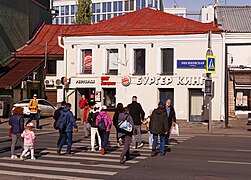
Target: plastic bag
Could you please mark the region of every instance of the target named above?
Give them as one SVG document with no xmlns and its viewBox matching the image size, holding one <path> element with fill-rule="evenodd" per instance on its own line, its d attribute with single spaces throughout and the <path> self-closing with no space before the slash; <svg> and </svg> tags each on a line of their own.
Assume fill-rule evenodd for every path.
<svg viewBox="0 0 251 180">
<path fill-rule="evenodd" d="M 176 135 L 179 136 L 179 128 L 178 124 L 174 124 L 171 129 L 171 133 L 172 135 Z"/>
</svg>

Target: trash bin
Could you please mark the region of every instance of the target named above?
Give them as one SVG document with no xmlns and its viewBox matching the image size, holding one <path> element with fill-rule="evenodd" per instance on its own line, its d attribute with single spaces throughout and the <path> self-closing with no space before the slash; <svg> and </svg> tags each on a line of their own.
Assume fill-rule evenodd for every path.
<svg viewBox="0 0 251 180">
<path fill-rule="evenodd" d="M 248 121 L 247 125 L 251 125 L 251 113 L 248 113 Z"/>
</svg>

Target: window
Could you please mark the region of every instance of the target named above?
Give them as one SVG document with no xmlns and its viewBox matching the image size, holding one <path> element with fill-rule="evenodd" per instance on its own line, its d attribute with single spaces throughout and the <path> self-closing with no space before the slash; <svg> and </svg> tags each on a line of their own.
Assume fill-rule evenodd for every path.
<svg viewBox="0 0 251 180">
<path fill-rule="evenodd" d="M 64 24 L 64 17 L 61 17 L 61 24 Z"/>
<path fill-rule="evenodd" d="M 114 1 L 116 2 L 113 2 L 113 12 L 117 12 L 118 11 L 118 7 L 116 6 L 118 6 L 118 2 Z"/>
<path fill-rule="evenodd" d="M 173 70 L 174 54 L 174 50 L 171 48 L 163 48 L 165 49 L 161 49 L 161 66 L 162 70 L 161 70 L 162 72 L 160 73 L 165 74 L 173 74 Z"/>
<path fill-rule="evenodd" d="M 74 16 L 71 16 L 71 24 L 74 24 L 75 22 Z"/>
<path fill-rule="evenodd" d="M 158 0 L 155 0 L 155 6 L 158 10 Z"/>
<path fill-rule="evenodd" d="M 61 6 L 61 15 L 65 15 L 65 6 Z"/>
<path fill-rule="evenodd" d="M 69 5 L 68 5 L 66 6 L 65 7 L 65 15 L 69 15 Z"/>
<path fill-rule="evenodd" d="M 101 4 L 100 3 L 96 3 L 96 13 L 100 13 L 101 11 Z"/>
<path fill-rule="evenodd" d="M 105 2 L 103 2 L 102 5 L 102 12 L 106 12 L 107 10 L 106 5 L 107 7 L 107 3 Z"/>
<path fill-rule="evenodd" d="M 107 12 L 111 12 L 111 2 L 107 2 Z"/>
<path fill-rule="evenodd" d="M 129 11 L 129 0 L 125 0 L 124 3 L 125 11 Z"/>
<path fill-rule="evenodd" d="M 95 23 L 95 15 L 92 15 L 92 22 Z"/>
<path fill-rule="evenodd" d="M 107 14 L 107 19 L 110 19 L 111 18 L 111 14 Z"/>
<path fill-rule="evenodd" d="M 115 12 L 114 17 L 118 16 L 117 12 L 116 14 Z"/>
<path fill-rule="evenodd" d="M 69 24 L 69 18 L 71 17 L 66 17 L 65 20 L 65 24 Z"/>
<path fill-rule="evenodd" d="M 93 13 L 96 13 L 96 8 L 95 10 L 96 4 L 94 2 L 92 5 L 92 9 Z"/>
<path fill-rule="evenodd" d="M 130 10 L 134 10 L 134 0 L 130 0 Z"/>
<path fill-rule="evenodd" d="M 54 23 L 59 24 L 59 18 L 58 17 L 54 18 L 57 20 L 55 20 L 56 22 Z"/>
<path fill-rule="evenodd" d="M 106 14 L 103 14 L 102 16 L 102 20 L 106 20 Z"/>
<path fill-rule="evenodd" d="M 75 13 L 75 5 L 71 5 L 71 15 L 74 15 Z"/>
<path fill-rule="evenodd" d="M 107 72 L 113 74 L 118 74 L 118 49 L 108 49 L 107 52 Z"/>
<path fill-rule="evenodd" d="M 54 60 L 48 60 L 47 63 L 46 68 L 47 66 L 46 73 L 48 75 L 56 75 L 56 67 L 57 69 L 56 65 L 56 61 Z"/>
<path fill-rule="evenodd" d="M 116 89 L 114 88 L 104 88 L 103 90 L 104 94 L 103 101 L 104 99 L 103 103 L 106 107 L 107 105 L 107 108 L 115 108 L 116 104 Z"/>
<path fill-rule="evenodd" d="M 141 9 L 140 5 L 140 1 L 142 0 L 136 0 L 136 8 L 137 10 Z"/>
<path fill-rule="evenodd" d="M 145 73 L 145 49 L 135 49 L 134 52 L 134 66 L 135 74 L 144 75 Z"/>
<path fill-rule="evenodd" d="M 148 0 L 148 7 L 153 7 L 153 0 Z"/>
<path fill-rule="evenodd" d="M 123 9 L 122 5 L 122 1 L 119 1 L 118 4 L 118 11 L 122 11 Z"/>
<path fill-rule="evenodd" d="M 87 74 L 91 74 L 92 72 L 92 49 L 84 49 L 86 50 L 82 50 L 82 73 Z"/>
<path fill-rule="evenodd" d="M 141 3 L 142 8 L 145 8 L 146 6 L 146 0 L 142 0 L 142 5 Z"/>
<path fill-rule="evenodd" d="M 100 20 L 100 15 L 98 13 L 97 18 L 97 22 L 101 21 Z"/>
</svg>

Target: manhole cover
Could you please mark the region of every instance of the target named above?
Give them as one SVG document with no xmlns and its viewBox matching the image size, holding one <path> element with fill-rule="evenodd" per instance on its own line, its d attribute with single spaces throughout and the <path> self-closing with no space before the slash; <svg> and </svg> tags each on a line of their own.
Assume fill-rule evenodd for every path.
<svg viewBox="0 0 251 180">
<path fill-rule="evenodd" d="M 194 180 L 228 180 L 228 178 L 227 177 L 213 176 L 196 176 L 195 175 Z"/>
</svg>

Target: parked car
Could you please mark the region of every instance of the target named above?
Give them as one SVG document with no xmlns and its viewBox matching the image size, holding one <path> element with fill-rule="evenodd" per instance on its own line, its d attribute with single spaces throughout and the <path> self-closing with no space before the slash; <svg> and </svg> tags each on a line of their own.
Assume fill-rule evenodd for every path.
<svg viewBox="0 0 251 180">
<path fill-rule="evenodd" d="M 38 105 L 41 110 L 40 115 L 41 116 L 53 116 L 54 114 L 55 109 L 56 111 L 56 107 L 51 104 L 51 103 L 44 99 L 37 99 L 38 101 Z M 31 99 L 27 99 L 23 100 L 13 105 L 13 109 L 15 107 L 23 107 L 24 109 L 23 111 L 24 115 L 30 115 L 30 110 L 28 109 L 28 105 Z"/>
</svg>

